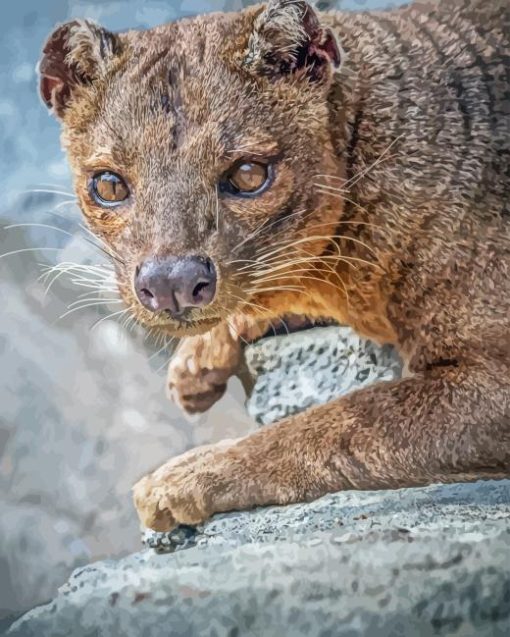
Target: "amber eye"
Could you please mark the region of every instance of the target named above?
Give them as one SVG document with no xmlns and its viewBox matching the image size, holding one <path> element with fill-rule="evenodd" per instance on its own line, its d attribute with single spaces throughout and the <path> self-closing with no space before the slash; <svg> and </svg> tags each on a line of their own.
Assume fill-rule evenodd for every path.
<svg viewBox="0 0 510 637">
<path fill-rule="evenodd" d="M 95 174 L 91 182 L 91 190 L 93 198 L 101 205 L 110 206 L 119 204 L 128 198 L 130 193 L 126 182 L 118 175 L 112 172 L 106 171 Z"/>
<path fill-rule="evenodd" d="M 240 162 L 233 167 L 227 174 L 222 183 L 223 188 L 232 194 L 243 196 L 251 196 L 261 194 L 270 184 L 272 177 L 272 165 L 268 164 L 252 162 Z"/>
</svg>

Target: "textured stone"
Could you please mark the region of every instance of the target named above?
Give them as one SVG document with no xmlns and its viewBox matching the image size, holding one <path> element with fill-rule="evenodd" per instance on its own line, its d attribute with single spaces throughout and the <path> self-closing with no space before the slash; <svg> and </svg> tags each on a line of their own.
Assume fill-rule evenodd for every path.
<svg viewBox="0 0 510 637">
<path fill-rule="evenodd" d="M 15 623 L 8 635 L 12 637 L 131 637 L 265 635 L 408 637 L 457 634 L 466 637 L 504 636 L 510 629 L 510 480 L 376 492 L 347 492 L 329 495 L 311 503 L 219 515 L 197 528 L 181 527 L 169 534 L 145 533 L 146 550 L 118 561 L 100 562 L 76 571 L 52 603 L 32 611 Z M 267 404 L 278 415 L 289 414 L 336 393 L 371 380 L 399 376 L 399 362 L 391 352 L 364 342 L 342 328 L 323 328 L 259 342 L 246 352 L 251 365 L 259 375 L 248 407 L 263 420 L 261 406 Z M 307 392 L 290 389 L 293 382 L 307 388 Z M 347 363 L 346 377 L 337 380 Z"/>
<path fill-rule="evenodd" d="M 510 481 L 503 481 L 378 492 L 348 492 L 328 496 L 310 504 L 218 516 L 200 529 L 193 547 L 160 556 L 150 549 L 121 560 L 98 563 L 76 571 L 53 602 L 29 613 L 12 627 L 8 637 L 130 637 L 263 635 L 267 637 L 288 635 L 319 636 L 427 637 L 434 635 L 458 635 L 464 637 L 502 637 L 510 632 L 510 525 Z"/>
<path fill-rule="evenodd" d="M 378 381 L 398 378 L 401 373 L 401 363 L 393 349 L 389 346 L 378 347 L 371 342 L 364 340 L 347 327 L 330 327 L 313 329 L 290 335 L 264 339 L 247 349 L 246 356 L 249 368 L 257 378 L 247 406 L 251 416 L 264 425 L 316 404 L 323 403 L 352 390 Z"/>
</svg>

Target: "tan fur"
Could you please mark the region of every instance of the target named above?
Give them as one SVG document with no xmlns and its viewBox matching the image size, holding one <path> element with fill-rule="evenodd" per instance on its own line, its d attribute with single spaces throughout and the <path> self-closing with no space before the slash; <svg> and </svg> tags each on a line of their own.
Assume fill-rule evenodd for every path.
<svg viewBox="0 0 510 637">
<path fill-rule="evenodd" d="M 66 59 L 87 72 L 86 82 L 73 66 L 62 73 L 50 40 L 41 64 L 43 96 L 59 115 L 80 201 L 90 226 L 121 259 L 115 262 L 120 292 L 142 324 L 195 340 L 184 342 L 168 379 L 183 406 L 192 412 L 206 408 L 221 394 L 240 357 L 240 336 L 288 313 L 335 319 L 378 341 L 394 343 L 406 362 L 407 376 L 401 381 L 374 386 L 264 429 L 231 445 L 193 451 L 145 478 L 135 488 L 135 501 L 143 523 L 157 529 L 201 521 L 217 511 L 312 499 L 335 489 L 379 488 L 510 475 L 510 9 L 506 0 L 451 0 L 420 2 L 389 12 L 316 14 L 301 0 L 273 0 L 268 4 L 232 14 L 214 14 L 139 32 L 102 36 L 110 44 L 96 48 L 94 28 L 74 23 L 59 35 L 70 34 Z M 146 255 L 204 254 L 213 259 L 219 272 L 218 295 L 210 307 L 194 312 L 192 325 L 181 325 L 165 316 L 148 314 L 135 299 L 131 283 L 135 267 Z M 255 200 L 218 195 L 218 178 L 238 158 L 275 157 L 276 175 L 273 185 Z M 104 210 L 92 203 L 87 186 L 92 173 L 102 168 L 120 172 L 136 194 L 122 209 Z"/>
</svg>

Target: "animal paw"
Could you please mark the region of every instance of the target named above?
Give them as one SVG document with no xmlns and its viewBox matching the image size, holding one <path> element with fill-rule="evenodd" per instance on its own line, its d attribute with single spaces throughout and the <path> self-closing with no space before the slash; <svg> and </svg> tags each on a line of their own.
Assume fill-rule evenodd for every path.
<svg viewBox="0 0 510 637">
<path fill-rule="evenodd" d="M 168 393 L 171 399 L 189 414 L 203 413 L 222 397 L 225 392 L 229 378 L 236 373 L 241 361 L 242 352 L 240 342 L 232 336 L 228 326 L 220 325 L 207 334 L 184 339 L 177 349 L 168 369 L 167 384 Z"/>
<path fill-rule="evenodd" d="M 235 444 L 237 440 L 227 440 L 220 443 L 196 448 L 171 460 L 151 474 L 141 479 L 133 488 L 133 499 L 141 522 L 144 526 L 160 532 L 169 531 L 179 524 L 196 525 L 204 521 L 215 512 L 221 510 L 224 492 L 221 486 L 232 479 L 232 469 L 236 466 L 229 463 L 228 449 Z"/>
</svg>

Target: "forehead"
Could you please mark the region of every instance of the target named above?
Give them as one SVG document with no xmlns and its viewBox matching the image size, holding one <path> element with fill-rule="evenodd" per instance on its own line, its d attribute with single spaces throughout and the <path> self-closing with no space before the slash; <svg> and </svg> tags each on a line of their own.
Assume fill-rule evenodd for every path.
<svg viewBox="0 0 510 637">
<path fill-rule="evenodd" d="M 236 57 L 242 49 L 236 25 L 227 16 L 213 16 L 170 24 L 149 31 L 126 34 L 126 50 L 121 65 L 104 85 L 102 106 L 94 123 L 93 137 L 96 147 L 113 144 L 118 152 L 128 152 L 134 148 L 167 158 L 170 150 L 179 153 L 190 150 L 200 142 L 201 152 L 214 153 L 231 150 L 248 137 L 258 139 L 262 144 L 269 135 L 269 105 L 256 81 L 240 69 Z"/>
</svg>

